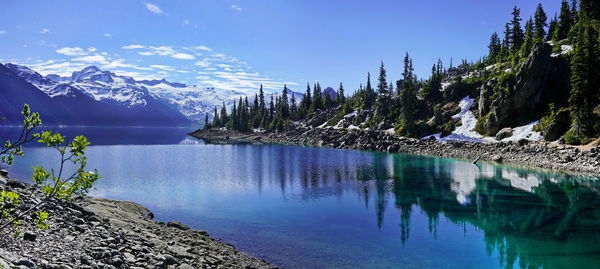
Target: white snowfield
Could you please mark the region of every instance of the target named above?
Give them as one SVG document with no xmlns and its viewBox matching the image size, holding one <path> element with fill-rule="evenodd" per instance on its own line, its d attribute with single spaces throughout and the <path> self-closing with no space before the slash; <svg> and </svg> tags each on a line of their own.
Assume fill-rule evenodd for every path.
<svg viewBox="0 0 600 269">
<path fill-rule="evenodd" d="M 494 137 L 485 137 L 474 130 L 477 123 L 477 120 L 474 114 L 470 110 L 475 100 L 466 95 L 459 103 L 461 110 L 458 114 L 452 116 L 453 119 L 461 119 L 461 126 L 456 127 L 454 131 L 449 135 L 445 137 L 440 137 L 440 134 L 433 134 L 422 138 L 425 139 L 429 139 L 434 136 L 439 141 L 461 141 L 484 142 L 500 142 Z M 533 131 L 533 127 L 540 121 L 535 121 L 526 125 L 513 128 L 513 135 L 500 140 L 503 142 L 512 141 L 517 141 L 522 139 L 526 139 L 532 141 L 539 141 L 542 139 L 542 135 L 538 132 Z"/>
</svg>

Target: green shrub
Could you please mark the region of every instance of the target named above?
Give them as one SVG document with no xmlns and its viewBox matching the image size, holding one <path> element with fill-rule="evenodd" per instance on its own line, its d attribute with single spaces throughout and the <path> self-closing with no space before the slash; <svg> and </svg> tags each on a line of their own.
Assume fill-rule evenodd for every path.
<svg viewBox="0 0 600 269">
<path fill-rule="evenodd" d="M 25 116 L 23 129 L 19 138 L 13 144 L 8 140 L 0 150 L 0 160 L 8 165 L 13 165 L 14 156 L 22 156 L 24 153 L 22 149 L 23 144 L 39 139 L 38 142 L 56 150 L 61 157 L 58 170 L 49 172 L 41 166 L 34 167 L 33 180 L 36 187 L 40 188 L 46 196 L 35 204 L 20 206 L 20 194 L 3 190 L 0 193 L 0 231 L 12 226 L 15 231 L 15 237 L 21 233 L 20 227 L 25 217 L 35 212 L 33 223 L 39 230 L 48 228 L 46 222 L 49 216 L 47 212 L 43 211 L 48 201 L 54 198 L 69 199 L 75 194 L 85 194 L 92 188 L 94 183 L 100 178 L 97 171 L 86 171 L 87 165 L 87 158 L 85 154 L 86 147 L 90 144 L 85 136 L 77 136 L 74 140 L 67 144 L 64 136 L 48 131 L 41 133 L 34 133 L 34 129 L 42 123 L 38 113 L 31 113 L 27 104 L 21 113 Z M 74 169 L 69 172 L 68 166 L 73 165 Z"/>
</svg>

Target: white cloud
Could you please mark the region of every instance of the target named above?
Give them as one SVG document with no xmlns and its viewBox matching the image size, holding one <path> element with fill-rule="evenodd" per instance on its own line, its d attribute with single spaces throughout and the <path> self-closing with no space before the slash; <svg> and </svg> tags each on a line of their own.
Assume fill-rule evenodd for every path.
<svg viewBox="0 0 600 269">
<path fill-rule="evenodd" d="M 42 34 L 46 34 L 50 33 L 50 30 L 47 28 L 42 29 L 39 33 Z"/>
<path fill-rule="evenodd" d="M 0 35 L 4 35 L 8 33 L 6 30 L 0 30 Z"/>
<path fill-rule="evenodd" d="M 206 58 L 201 61 L 198 61 L 193 64 L 200 67 L 209 67 L 210 65 L 210 63 L 208 59 Z"/>
<path fill-rule="evenodd" d="M 197 50 L 210 51 L 208 52 L 214 51 L 210 48 L 205 46 L 194 46 L 196 47 L 192 47 L 192 49 Z"/>
<path fill-rule="evenodd" d="M 87 53 L 85 50 L 79 47 L 62 47 L 64 48 L 57 49 L 56 52 L 67 56 L 79 56 L 86 55 Z"/>
<path fill-rule="evenodd" d="M 183 53 L 176 53 L 171 55 L 172 58 L 187 60 L 194 60 L 195 58 L 194 56 L 189 54 Z"/>
<path fill-rule="evenodd" d="M 162 14 L 163 12 L 157 5 L 145 2 L 145 7 L 150 11 L 157 14 Z"/>
<path fill-rule="evenodd" d="M 182 25 L 189 25 L 190 23 L 188 19 L 185 19 L 182 23 Z"/>
<path fill-rule="evenodd" d="M 231 8 L 232 9 L 238 11 L 242 11 L 244 10 L 240 7 L 236 5 L 232 5 Z"/>
<path fill-rule="evenodd" d="M 174 68 L 169 66 L 163 65 L 151 65 L 149 66 L 153 68 L 160 69 L 170 71 L 174 71 Z"/>
<path fill-rule="evenodd" d="M 123 49 L 140 49 L 145 48 L 144 46 L 137 44 L 131 44 L 133 45 L 129 45 L 121 47 Z"/>
<path fill-rule="evenodd" d="M 108 37 L 112 37 L 112 34 L 108 33 L 104 33 L 103 36 Z"/>
<path fill-rule="evenodd" d="M 107 58 L 102 55 L 98 55 L 97 53 L 97 55 L 93 55 L 80 57 L 78 58 L 74 58 L 73 61 L 77 61 L 81 62 L 92 63 L 104 64 L 104 65 L 108 64 Z"/>
<path fill-rule="evenodd" d="M 90 52 L 95 52 L 97 49 L 94 47 L 89 47 L 87 50 Z"/>
</svg>

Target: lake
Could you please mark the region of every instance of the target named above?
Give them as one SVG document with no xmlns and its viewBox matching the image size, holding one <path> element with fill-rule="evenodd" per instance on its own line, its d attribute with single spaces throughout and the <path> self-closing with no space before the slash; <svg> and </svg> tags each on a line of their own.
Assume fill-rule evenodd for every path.
<svg viewBox="0 0 600 269">
<path fill-rule="evenodd" d="M 97 168 L 102 176 L 91 196 L 137 201 L 154 212 L 158 221 L 178 220 L 196 229 L 207 230 L 212 236 L 234 245 L 241 250 L 285 268 L 593 268 L 600 264 L 600 181 L 595 178 L 490 164 L 408 155 L 349 150 L 272 145 L 209 145 L 187 136 L 188 129 L 138 128 L 64 128 L 59 131 L 70 136 L 85 133 L 93 143 L 88 152 L 90 168 Z M 12 176 L 26 181 L 31 177 L 33 165 L 55 166 L 58 159 L 57 153 L 46 148 L 34 146 L 26 148 L 26 156 L 18 157 L 10 170 Z M 1 139 L 15 135 L 16 130 L 2 128 Z"/>
</svg>

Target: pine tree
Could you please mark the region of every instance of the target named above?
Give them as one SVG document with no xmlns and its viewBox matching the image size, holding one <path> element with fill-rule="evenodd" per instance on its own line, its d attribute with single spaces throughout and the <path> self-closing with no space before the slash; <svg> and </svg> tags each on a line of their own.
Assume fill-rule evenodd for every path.
<svg viewBox="0 0 600 269">
<path fill-rule="evenodd" d="M 339 88 L 337 94 L 337 100 L 336 100 L 338 104 L 344 104 L 346 100 L 345 99 L 345 94 L 342 82 L 340 82 Z"/>
<path fill-rule="evenodd" d="M 491 37 L 490 40 L 490 44 L 488 45 L 489 53 L 488 59 L 490 60 L 490 63 L 496 62 L 501 52 L 502 46 L 501 42 L 496 32 L 494 32 Z"/>
<path fill-rule="evenodd" d="M 239 124 L 238 117 L 237 107 L 236 104 L 235 99 L 234 99 L 232 111 L 230 118 L 228 122 L 228 128 L 230 129 L 237 130 L 238 128 L 238 122 Z"/>
<path fill-rule="evenodd" d="M 290 109 L 289 105 L 288 92 L 287 85 L 284 85 L 284 87 L 280 101 L 280 106 L 282 119 L 289 119 L 289 115 Z"/>
<path fill-rule="evenodd" d="M 552 40 L 553 36 L 554 32 L 555 33 L 558 26 L 558 19 L 556 13 L 555 15 L 550 21 L 548 28 L 548 32 L 546 38 L 546 40 Z"/>
<path fill-rule="evenodd" d="M 308 111 L 310 108 L 312 104 L 311 89 L 309 83 L 307 83 L 307 87 L 306 92 L 301 104 L 301 109 Z"/>
<path fill-rule="evenodd" d="M 214 109 L 213 124 L 211 125 L 216 126 L 221 126 L 222 123 L 221 122 L 219 118 L 219 116 L 217 112 L 217 108 L 215 105 Z"/>
<path fill-rule="evenodd" d="M 263 86 L 261 83 L 259 91 L 259 105 L 261 113 L 266 113 L 266 107 L 264 95 Z"/>
<path fill-rule="evenodd" d="M 546 34 L 545 27 L 548 26 L 547 20 L 547 16 L 545 12 L 541 3 L 538 3 L 538 4 L 534 17 L 534 34 L 536 42 L 538 42 L 542 41 L 546 38 Z"/>
<path fill-rule="evenodd" d="M 404 59 L 403 85 L 403 89 L 400 96 L 401 109 L 401 113 L 398 122 L 399 128 L 402 134 L 408 135 L 410 136 L 415 134 L 416 128 L 415 120 L 415 116 L 417 105 L 418 100 L 416 96 L 416 91 L 415 78 L 413 74 L 414 69 L 412 65 L 412 61 L 407 53 Z"/>
<path fill-rule="evenodd" d="M 205 114 L 204 129 L 209 129 L 210 127 L 209 121 L 208 114 Z"/>
<path fill-rule="evenodd" d="M 227 115 L 227 106 L 225 106 L 225 101 L 223 101 L 223 105 L 221 105 L 221 117 L 220 121 L 219 126 L 225 126 L 229 120 L 228 116 Z M 215 114 L 216 116 L 216 112 L 215 110 Z"/>
<path fill-rule="evenodd" d="M 312 112 L 323 109 L 323 100 L 320 83 L 318 81 L 313 87 L 313 98 L 310 110 Z"/>
<path fill-rule="evenodd" d="M 573 26 L 571 10 L 567 1 L 563 0 L 561 6 L 561 10 L 560 12 L 558 24 L 556 29 L 553 35 L 553 39 L 558 41 L 562 40 L 566 38 L 572 26 Z"/>
<path fill-rule="evenodd" d="M 371 73 L 368 73 L 366 87 L 364 88 L 361 108 L 364 109 L 371 109 L 375 101 L 376 95 L 371 85 L 370 74 Z"/>
<path fill-rule="evenodd" d="M 296 99 L 294 94 L 292 92 L 290 102 L 290 118 L 295 119 L 296 119 L 298 112 L 298 107 L 296 103 Z"/>
<path fill-rule="evenodd" d="M 333 101 L 330 94 L 329 93 L 325 93 L 324 101 L 324 105 L 323 105 L 325 109 L 329 109 L 329 108 L 333 107 Z"/>
<path fill-rule="evenodd" d="M 377 84 L 378 93 L 375 110 L 375 114 L 379 117 L 384 118 L 388 115 L 390 105 L 391 97 L 387 89 L 388 84 L 387 83 L 387 77 L 385 67 L 382 61 L 381 63 L 379 71 L 378 86 Z"/>
<path fill-rule="evenodd" d="M 578 8 L 578 4 L 577 0 L 572 0 L 571 11 L 571 23 L 573 27 L 578 21 L 578 14 L 579 16 Z"/>
<path fill-rule="evenodd" d="M 271 96 L 269 110 L 269 122 L 271 122 L 273 120 L 275 112 L 275 108 L 274 97 L 272 94 Z"/>
<path fill-rule="evenodd" d="M 511 51 L 514 52 L 518 51 L 520 49 L 524 42 L 525 36 L 523 32 L 523 30 L 520 23 L 522 19 L 521 20 L 520 13 L 520 9 L 515 6 L 512 13 L 513 17 L 510 23 L 511 26 L 510 31 Z"/>
<path fill-rule="evenodd" d="M 532 48 L 534 43 L 534 39 L 536 38 L 534 35 L 533 22 L 531 18 L 527 21 L 527 22 L 525 26 L 525 40 L 521 48 L 521 54 L 524 58 L 528 55 Z"/>
<path fill-rule="evenodd" d="M 587 23 L 578 28 L 578 31 L 571 64 L 571 91 L 569 101 L 572 107 L 572 110 L 575 121 L 573 127 L 576 135 L 581 137 L 593 134 L 593 129 L 594 119 L 592 111 L 598 103 L 598 91 L 600 87 L 600 50 L 598 42 L 599 37 L 598 33 L 591 24 Z"/>
</svg>

